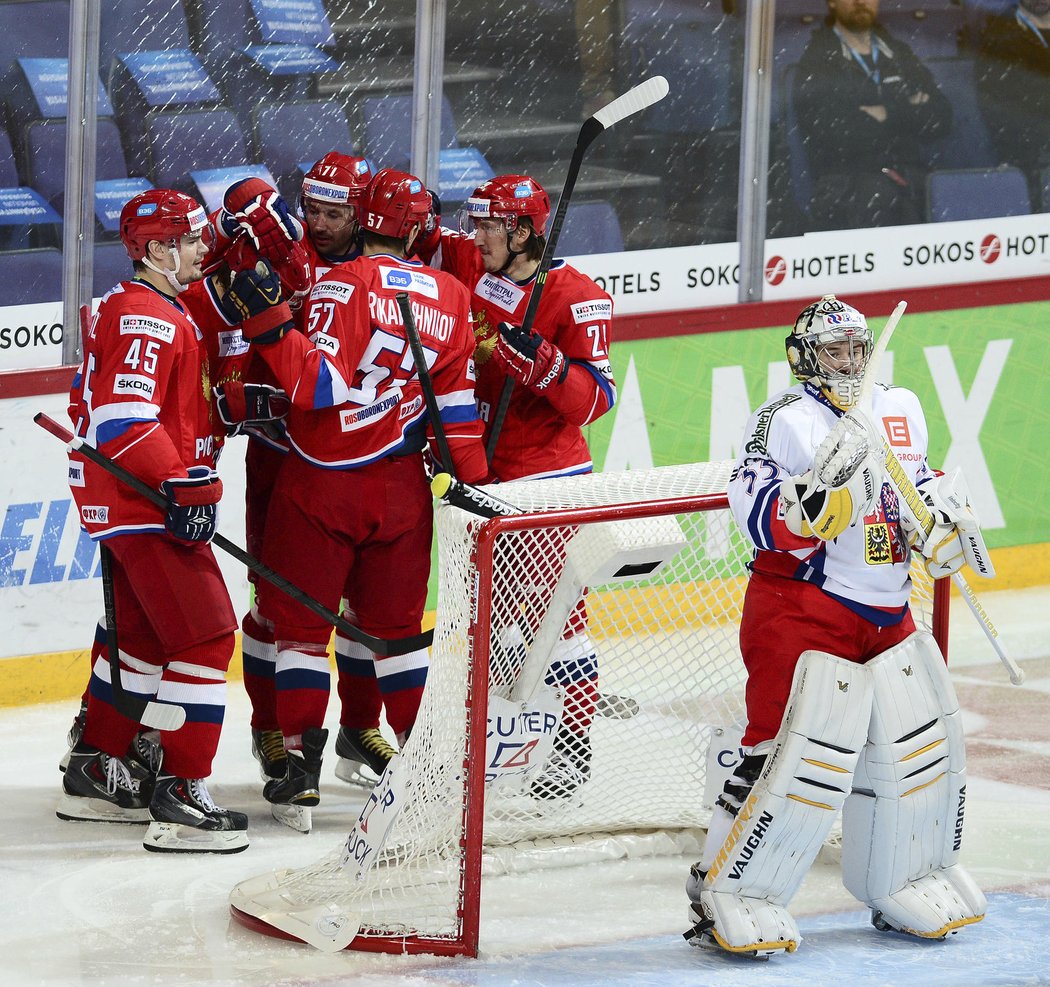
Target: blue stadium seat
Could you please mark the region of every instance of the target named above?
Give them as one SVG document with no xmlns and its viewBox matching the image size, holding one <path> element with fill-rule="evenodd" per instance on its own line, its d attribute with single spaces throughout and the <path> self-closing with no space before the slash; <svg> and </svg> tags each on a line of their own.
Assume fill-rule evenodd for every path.
<svg viewBox="0 0 1050 987">
<path fill-rule="evenodd" d="M 566 211 L 563 228 L 557 246 L 558 256 L 578 256 L 586 254 L 615 253 L 624 251 L 624 243 L 620 222 L 613 206 L 608 201 L 599 200 L 587 202 L 572 202 Z"/>
<path fill-rule="evenodd" d="M 797 206 L 803 216 L 807 215 L 812 198 L 813 190 L 812 179 L 807 152 L 795 112 L 792 94 L 798 70 L 798 64 L 789 64 L 779 74 L 779 90 L 774 107 L 786 143 L 788 158 L 789 183 Z"/>
<path fill-rule="evenodd" d="M 61 296 L 62 254 L 56 247 L 30 250 L 0 252 L 0 283 L 4 284 L 4 305 L 18 305 L 60 300 Z"/>
<path fill-rule="evenodd" d="M 143 4 L 141 0 L 106 0 L 101 6 L 99 67 L 104 80 L 109 77 L 113 59 L 121 53 L 191 48 L 191 39 L 187 21 L 181 1 Z"/>
<path fill-rule="evenodd" d="M 12 187 L 20 185 L 20 181 L 11 142 L 6 129 L 0 128 L 0 187 Z"/>
<path fill-rule="evenodd" d="M 926 63 L 939 87 L 952 104 L 953 123 L 951 132 L 947 136 L 928 143 L 928 167 L 938 169 L 989 168 L 1000 163 L 985 121 L 978 104 L 974 76 L 974 61 L 970 58 L 952 58 L 948 59 L 930 59 Z"/>
<path fill-rule="evenodd" d="M 123 244 L 118 241 L 96 243 L 93 254 L 93 297 L 100 297 L 122 280 L 130 279 L 133 275 L 131 263 Z"/>
<path fill-rule="evenodd" d="M 738 54 L 742 33 L 741 18 L 724 14 L 720 0 L 626 0 L 622 37 L 636 80 L 658 74 L 663 75 L 671 82 L 671 93 L 645 113 L 648 126 L 657 131 L 671 133 L 698 133 L 738 126 L 737 112 L 734 106 L 741 84 Z"/>
<path fill-rule="evenodd" d="M 361 101 L 360 108 L 364 154 L 381 168 L 387 167 L 403 170 L 409 169 L 411 155 L 412 119 L 412 95 L 405 94 L 367 97 Z M 459 146 L 456 137 L 456 124 L 451 105 L 446 97 L 442 99 L 440 148 L 454 148 Z"/>
<path fill-rule="evenodd" d="M 0 4 L 0 81 L 5 82 L 17 59 L 23 57 L 64 57 L 68 56 L 70 5 L 69 0 L 7 0 Z"/>
<path fill-rule="evenodd" d="M 236 117 L 230 110 L 219 108 L 169 112 L 165 111 L 148 113 L 143 139 L 148 149 L 150 180 L 158 188 L 174 188 L 192 192 L 190 171 L 246 164 L 251 161 L 246 141 Z"/>
<path fill-rule="evenodd" d="M 26 125 L 23 141 L 26 155 L 26 172 L 27 182 L 54 204 L 59 204 L 64 192 L 64 177 L 67 129 L 65 120 L 38 120 Z M 128 173 L 119 131 L 112 119 L 97 119 L 96 180 L 104 180 L 127 177 Z"/>
<path fill-rule="evenodd" d="M 301 162 L 317 160 L 330 150 L 337 150 L 349 154 L 354 153 L 357 146 L 352 136 L 345 111 L 340 104 L 326 100 L 309 100 L 289 103 L 261 103 L 253 112 L 253 130 L 257 157 L 270 168 L 286 197 L 293 186 L 298 186 L 298 166 Z"/>
<path fill-rule="evenodd" d="M 1012 167 L 934 171 L 927 176 L 927 220 L 933 222 L 941 222 L 1026 215 L 1032 212 L 1027 180 L 1022 170 Z"/>
<path fill-rule="evenodd" d="M 952 57 L 959 54 L 960 37 L 965 25 L 965 17 L 961 6 L 954 0 L 880 0 L 879 20 L 893 36 L 908 44 L 920 59 Z"/>
</svg>

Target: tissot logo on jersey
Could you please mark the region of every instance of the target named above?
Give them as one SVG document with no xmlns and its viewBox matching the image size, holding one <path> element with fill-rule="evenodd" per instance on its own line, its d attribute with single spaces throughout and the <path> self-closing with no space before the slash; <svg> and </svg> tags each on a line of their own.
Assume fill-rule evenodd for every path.
<svg viewBox="0 0 1050 987">
<path fill-rule="evenodd" d="M 597 299 L 576 303 L 571 306 L 574 322 L 578 324 L 599 320 L 608 321 L 612 319 L 612 304 L 610 300 Z"/>
<path fill-rule="evenodd" d="M 170 343 L 175 338 L 176 326 L 172 323 L 151 317 L 136 315 L 121 315 L 119 325 L 119 334 L 124 335 L 131 334 L 144 335 Z"/>
<path fill-rule="evenodd" d="M 337 281 L 322 281 L 313 287 L 310 294 L 311 301 L 327 299 L 342 303 L 349 301 L 355 289 L 353 285 Z"/>
<path fill-rule="evenodd" d="M 114 379 L 113 389 L 115 394 L 135 395 L 148 399 L 153 397 L 156 384 L 152 378 L 138 375 L 117 375 Z"/>
<path fill-rule="evenodd" d="M 438 288 L 436 279 L 425 272 L 380 266 L 381 277 L 383 286 L 396 291 L 407 291 L 422 294 L 434 299 L 438 299 Z"/>
</svg>

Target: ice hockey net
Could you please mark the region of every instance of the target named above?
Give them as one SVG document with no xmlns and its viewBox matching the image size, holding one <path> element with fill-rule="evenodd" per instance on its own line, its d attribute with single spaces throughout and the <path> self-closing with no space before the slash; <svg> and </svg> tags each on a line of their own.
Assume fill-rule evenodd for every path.
<svg viewBox="0 0 1050 987">
<path fill-rule="evenodd" d="M 408 783 L 405 798 L 372 867 L 359 877 L 342 845 L 311 866 L 262 876 L 239 884 L 230 897 L 234 917 L 258 931 L 317 942 L 327 929 L 343 927 L 351 949 L 476 955 L 482 874 L 572 864 L 610 857 L 673 853 L 698 856 L 698 837 L 709 816 L 711 788 L 704 794 L 711 751 L 733 750 L 742 724 L 744 673 L 737 646 L 738 623 L 751 548 L 728 510 L 725 494 L 731 463 L 707 463 L 503 485 L 492 490 L 524 514 L 485 521 L 444 505 L 437 512 L 440 570 L 436 629 L 429 678 L 418 722 L 394 770 Z M 597 658 L 599 699 L 590 734 L 593 753 L 589 779 L 565 798 L 537 798 L 531 785 L 547 766 L 535 763 L 526 774 L 507 771 L 486 786 L 485 777 L 530 760 L 514 735 L 502 746 L 489 695 L 515 701 L 512 691 L 524 668 L 542 683 L 551 646 L 576 600 L 572 579 L 586 584 L 586 632 Z M 917 572 L 912 604 L 916 623 L 931 630 L 946 648 L 948 597 Z M 646 553 L 662 556 L 662 568 L 647 560 Z"/>
</svg>

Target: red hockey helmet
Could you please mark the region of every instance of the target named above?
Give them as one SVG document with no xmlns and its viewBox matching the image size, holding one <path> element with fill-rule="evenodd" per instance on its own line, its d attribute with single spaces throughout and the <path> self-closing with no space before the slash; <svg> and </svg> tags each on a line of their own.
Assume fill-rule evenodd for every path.
<svg viewBox="0 0 1050 987">
<path fill-rule="evenodd" d="M 472 219 L 497 218 L 505 221 L 508 232 L 514 232 L 521 217 L 529 217 L 536 235 L 543 235 L 550 215 L 551 207 L 549 196 L 537 181 L 525 175 L 502 175 L 490 179 L 477 188 L 465 204 L 466 213 Z"/>
<path fill-rule="evenodd" d="M 359 218 L 363 228 L 380 235 L 392 237 L 406 237 L 416 223 L 426 225 L 432 203 L 431 194 L 419 179 L 410 174 L 392 169 L 384 169 L 375 174 L 364 191 L 359 203 Z"/>
<path fill-rule="evenodd" d="M 119 226 L 121 239 L 130 258 L 134 261 L 142 260 L 146 255 L 148 243 L 153 240 L 167 243 L 178 240 L 181 236 L 210 229 L 209 221 L 204 209 L 195 199 L 181 192 L 167 189 L 151 189 L 135 195 L 124 206 L 121 212 Z"/>
<path fill-rule="evenodd" d="M 304 200 L 308 198 L 330 204 L 342 205 L 356 203 L 374 172 L 372 165 L 366 158 L 350 156 L 337 151 L 329 151 L 310 168 L 303 181 L 299 206 L 305 211 Z"/>
</svg>

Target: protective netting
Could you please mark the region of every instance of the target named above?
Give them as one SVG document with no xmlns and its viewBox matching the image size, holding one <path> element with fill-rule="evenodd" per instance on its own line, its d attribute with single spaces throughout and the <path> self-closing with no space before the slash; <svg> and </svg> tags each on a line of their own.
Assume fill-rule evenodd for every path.
<svg viewBox="0 0 1050 987">
<path fill-rule="evenodd" d="M 407 797 L 372 868 L 358 879 L 341 846 L 315 865 L 272 877 L 261 896 L 245 884 L 234 893 L 233 904 L 255 916 L 273 916 L 276 891 L 282 908 L 291 911 L 333 905 L 359 922 L 363 935 L 455 939 L 461 934 L 466 882 L 467 820 L 484 806 L 484 872 L 555 866 L 606 857 L 690 851 L 710 812 L 704 796 L 708 749 L 716 731 L 721 743 L 743 724 L 744 671 L 736 644 L 750 547 L 722 499 L 698 496 L 725 492 L 731 463 L 712 463 L 501 485 L 491 491 L 528 514 L 611 505 L 635 505 L 550 521 L 538 515 L 519 530 L 501 530 L 493 541 L 491 567 L 476 545 L 482 520 L 445 505 L 437 511 L 440 566 L 438 613 L 429 680 L 417 724 L 396 768 L 408 781 Z M 511 736 L 500 746 L 499 699 L 531 710 L 534 689 L 517 696 L 515 684 L 531 677 L 541 685 L 554 659 L 567 674 L 540 693 L 554 694 L 563 724 L 574 723 L 590 740 L 589 773 L 563 789 L 556 784 L 537 796 L 537 779 L 557 776 L 549 736 L 543 756 L 524 773 L 499 769 L 526 760 Z M 489 704 L 471 703 L 470 660 L 489 651 Z M 929 627 L 932 610 L 930 583 L 916 579 L 915 621 Z M 484 756 L 490 783 L 468 798 L 467 765 Z M 471 718 L 488 718 L 488 748 L 468 749 Z M 597 694 L 569 683 L 586 679 L 597 668 Z M 491 585 L 491 607 L 477 607 L 478 594 Z M 669 500 L 665 511 L 646 517 L 650 502 Z M 663 560 L 663 568 L 651 569 L 650 556 Z"/>
</svg>

